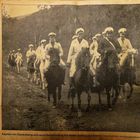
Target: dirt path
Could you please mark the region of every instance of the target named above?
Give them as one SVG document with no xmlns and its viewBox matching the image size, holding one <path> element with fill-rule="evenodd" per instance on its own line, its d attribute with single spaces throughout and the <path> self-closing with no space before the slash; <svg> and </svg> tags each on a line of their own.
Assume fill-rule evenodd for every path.
<svg viewBox="0 0 140 140">
<path fill-rule="evenodd" d="M 99 131 L 103 130 L 108 131 L 132 131 L 136 132 L 136 131 L 140 132 L 140 87 L 135 87 L 134 93 L 132 99 L 125 103 L 120 99 L 113 111 L 110 112 L 107 110 L 105 105 L 102 106 L 102 109 L 99 108 L 97 94 L 92 94 L 92 106 L 90 112 L 85 112 L 86 102 L 85 98 L 85 94 L 82 95 L 83 111 L 83 118 L 77 118 L 76 111 L 71 113 L 67 105 L 67 96 L 68 84 L 63 88 L 62 97 L 63 102 L 55 109 L 52 108 L 52 104 L 47 102 L 47 93 L 43 92 L 39 87 L 27 81 L 26 74 L 25 70 L 22 70 L 22 72 L 19 76 L 15 71 L 11 71 L 4 65 L 3 80 L 3 129 L 24 130 L 94 130 Z M 102 94 L 102 99 L 104 104 L 106 103 L 106 96 Z"/>
</svg>

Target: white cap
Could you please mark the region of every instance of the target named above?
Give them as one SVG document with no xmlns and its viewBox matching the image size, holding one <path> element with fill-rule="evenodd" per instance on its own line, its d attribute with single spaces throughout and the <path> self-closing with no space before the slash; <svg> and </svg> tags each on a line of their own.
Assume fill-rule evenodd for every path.
<svg viewBox="0 0 140 140">
<path fill-rule="evenodd" d="M 109 27 L 105 28 L 104 32 L 106 33 L 109 32 L 114 32 L 114 29 L 112 27 Z"/>
<path fill-rule="evenodd" d="M 78 34 L 80 32 L 84 32 L 84 29 L 82 28 L 77 28 L 75 33 Z"/>
<path fill-rule="evenodd" d="M 97 39 L 95 35 L 94 37 L 93 35 L 92 40 Z"/>
<path fill-rule="evenodd" d="M 98 34 L 95 35 L 95 37 L 100 37 L 102 35 L 98 33 Z"/>
<path fill-rule="evenodd" d="M 124 33 L 128 30 L 125 28 L 120 28 L 118 31 L 118 33 Z"/>
<path fill-rule="evenodd" d="M 72 39 L 76 39 L 77 37 L 77 35 L 73 35 L 72 38 Z"/>
<path fill-rule="evenodd" d="M 44 39 L 42 39 L 41 42 L 42 43 L 46 42 L 46 40 Z"/>
<path fill-rule="evenodd" d="M 105 30 L 104 32 L 103 30 L 102 35 L 106 34 Z"/>
<path fill-rule="evenodd" d="M 33 44 L 29 44 L 29 47 L 33 47 Z"/>
<path fill-rule="evenodd" d="M 51 32 L 47 35 L 50 36 L 56 36 L 56 33 L 52 32 Z"/>
<path fill-rule="evenodd" d="M 22 49 L 19 48 L 16 50 L 20 51 Z"/>
</svg>

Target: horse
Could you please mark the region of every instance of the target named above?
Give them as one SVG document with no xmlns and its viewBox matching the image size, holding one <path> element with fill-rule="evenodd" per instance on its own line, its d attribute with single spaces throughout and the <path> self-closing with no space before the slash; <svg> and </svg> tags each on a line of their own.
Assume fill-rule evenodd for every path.
<svg viewBox="0 0 140 140">
<path fill-rule="evenodd" d="M 124 96 L 124 100 L 125 102 L 127 98 L 128 99 L 132 96 L 133 92 L 133 85 L 135 82 L 136 79 L 135 70 L 136 72 L 135 67 L 135 57 L 138 53 L 137 50 L 133 49 L 132 51 L 128 52 L 126 59 L 124 62 L 125 63 L 121 66 L 120 81 L 121 86 L 120 91 L 122 88 L 122 91 Z M 127 93 L 128 87 L 130 90 L 128 92 L 128 96 Z"/>
<path fill-rule="evenodd" d="M 105 91 L 105 92 L 107 95 L 107 99 L 108 109 L 111 110 L 112 110 L 112 105 L 115 105 L 117 101 L 119 94 L 119 74 L 118 61 L 118 57 L 116 52 L 114 51 L 108 50 L 105 54 L 101 61 L 102 61 L 100 65 L 97 70 L 96 77 L 96 78 L 100 85 L 100 90 Z M 115 96 L 112 100 L 112 104 L 111 101 L 111 94 L 112 88 L 115 92 Z"/>
<path fill-rule="evenodd" d="M 16 66 L 15 58 L 14 54 L 9 54 L 8 59 L 8 63 L 11 67 L 13 70 Z"/>
<path fill-rule="evenodd" d="M 61 93 L 63 81 L 63 76 L 64 76 L 63 72 L 64 72 L 62 68 L 61 68 L 59 64 L 60 62 L 60 58 L 58 50 L 54 48 L 51 48 L 49 51 L 50 59 L 50 63 L 48 69 L 44 74 L 46 80 L 48 85 L 47 87 L 48 93 L 48 100 L 50 103 L 50 96 L 53 95 L 53 108 L 55 108 L 57 104 L 57 98 L 59 103 L 61 99 Z"/>
<path fill-rule="evenodd" d="M 16 64 L 17 72 L 20 73 L 20 70 L 23 63 L 22 56 L 22 54 L 18 54 L 20 55 L 17 55 L 15 60 Z"/>
<path fill-rule="evenodd" d="M 74 87 L 69 89 L 68 98 L 71 98 L 72 102 L 71 107 L 73 110 L 74 106 L 74 99 L 77 94 L 78 106 L 78 117 L 81 117 L 82 116 L 81 105 L 81 94 L 85 91 L 87 95 L 87 102 L 88 100 L 87 111 L 90 107 L 91 98 L 90 91 L 90 86 L 89 81 L 90 83 L 89 65 L 91 57 L 90 56 L 89 48 L 82 48 L 78 55 L 77 55 L 75 63 L 76 63 L 76 71 L 73 78 L 74 79 L 73 81 Z"/>
<path fill-rule="evenodd" d="M 29 57 L 29 60 L 27 64 L 27 65 L 28 79 L 31 80 L 32 83 L 34 80 L 34 73 L 35 71 L 34 64 L 36 57 L 37 56 L 33 55 Z"/>
</svg>

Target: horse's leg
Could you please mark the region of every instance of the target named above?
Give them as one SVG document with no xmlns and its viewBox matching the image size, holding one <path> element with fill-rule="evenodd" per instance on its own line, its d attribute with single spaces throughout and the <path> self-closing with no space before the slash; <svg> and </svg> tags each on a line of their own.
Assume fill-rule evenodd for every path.
<svg viewBox="0 0 140 140">
<path fill-rule="evenodd" d="M 98 92 L 99 104 L 102 105 L 101 96 L 101 91 Z"/>
<path fill-rule="evenodd" d="M 44 75 L 43 71 L 40 71 L 41 77 L 41 87 L 44 91 L 45 87 L 44 76 Z"/>
<path fill-rule="evenodd" d="M 119 96 L 119 87 L 115 87 L 115 98 L 113 99 L 112 104 L 115 105 Z"/>
<path fill-rule="evenodd" d="M 110 94 L 109 89 L 106 89 L 107 98 L 108 108 L 110 112 L 112 109 L 110 99 Z"/>
<path fill-rule="evenodd" d="M 16 65 L 17 69 L 17 73 L 19 73 L 19 64 L 17 63 Z"/>
<path fill-rule="evenodd" d="M 89 111 L 91 102 L 91 96 L 89 91 L 85 92 L 87 93 L 87 99 L 88 103 L 86 111 Z"/>
<path fill-rule="evenodd" d="M 48 86 L 48 102 L 50 102 L 50 88 Z"/>
<path fill-rule="evenodd" d="M 122 88 L 123 96 L 123 101 L 126 102 L 126 84 L 124 84 Z"/>
<path fill-rule="evenodd" d="M 58 100 L 60 103 L 61 97 L 61 93 L 62 87 L 61 84 L 58 88 Z"/>
<path fill-rule="evenodd" d="M 130 92 L 128 96 L 127 95 L 127 99 L 131 98 L 131 97 L 133 93 L 133 85 L 134 84 L 130 83 Z"/>
<path fill-rule="evenodd" d="M 54 109 L 57 103 L 56 91 L 56 87 L 54 87 L 53 92 L 53 103 Z"/>
<path fill-rule="evenodd" d="M 81 117 L 82 116 L 81 107 L 81 92 L 79 90 L 77 93 L 78 105 L 78 117 Z"/>
</svg>

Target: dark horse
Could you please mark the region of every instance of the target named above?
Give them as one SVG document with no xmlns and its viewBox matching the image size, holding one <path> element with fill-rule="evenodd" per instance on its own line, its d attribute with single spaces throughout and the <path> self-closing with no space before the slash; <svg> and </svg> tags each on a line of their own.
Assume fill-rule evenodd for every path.
<svg viewBox="0 0 140 140">
<path fill-rule="evenodd" d="M 14 54 L 9 54 L 8 59 L 8 63 L 11 67 L 13 70 L 16 66 L 15 58 Z"/>
<path fill-rule="evenodd" d="M 64 72 L 63 68 L 59 66 L 60 60 L 60 58 L 58 50 L 54 48 L 52 48 L 52 50 L 51 48 L 49 52 L 50 58 L 50 65 L 47 72 L 44 74 L 48 84 L 48 101 L 50 101 L 50 96 L 52 93 L 53 97 L 53 103 L 54 107 L 56 106 L 57 102 L 57 89 L 58 91 L 58 101 L 60 101 L 61 97 L 61 92 L 63 81 Z"/>
<path fill-rule="evenodd" d="M 90 55 L 89 50 L 88 48 L 82 48 L 82 49 L 78 55 L 76 59 L 76 71 L 73 78 L 74 78 L 74 88 L 69 90 L 69 96 L 67 97 L 71 97 L 72 101 L 72 109 L 74 106 L 74 99 L 76 94 L 77 94 L 78 106 L 78 117 L 81 117 L 82 113 L 81 112 L 81 95 L 84 90 L 87 94 L 88 106 L 87 108 L 89 108 L 90 104 L 91 96 L 89 90 L 90 90 L 90 86 L 89 82 L 90 78 L 89 71 Z"/>
<path fill-rule="evenodd" d="M 34 63 L 36 59 L 36 57 L 37 56 L 33 55 L 32 56 L 31 55 L 27 64 L 28 80 L 29 79 L 31 79 L 33 82 L 34 78 L 34 71 L 35 73 Z"/>
<path fill-rule="evenodd" d="M 130 87 L 130 90 L 127 96 L 127 100 L 128 99 L 132 96 L 133 90 L 133 84 L 137 81 L 135 81 L 136 79 L 135 70 L 136 72 L 135 68 L 136 70 L 135 65 L 135 54 L 131 53 L 129 53 L 124 64 L 121 68 L 120 80 L 120 84 L 121 84 L 124 97 L 126 96 L 126 91 L 125 84 L 128 83 Z"/>
<path fill-rule="evenodd" d="M 107 101 L 109 110 L 112 110 L 112 106 L 113 104 L 114 106 L 117 101 L 119 94 L 119 73 L 117 65 L 118 63 L 118 57 L 116 52 L 109 50 L 111 51 L 107 51 L 103 59 L 102 60 L 101 64 L 97 71 L 96 77 L 98 82 L 99 82 L 100 86 L 100 88 L 101 90 L 106 92 L 107 96 Z M 112 101 L 112 104 L 111 101 L 111 91 L 112 89 L 115 90 L 115 96 Z"/>
</svg>

